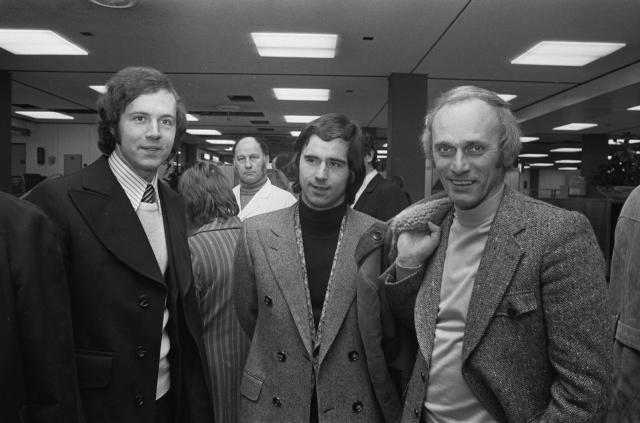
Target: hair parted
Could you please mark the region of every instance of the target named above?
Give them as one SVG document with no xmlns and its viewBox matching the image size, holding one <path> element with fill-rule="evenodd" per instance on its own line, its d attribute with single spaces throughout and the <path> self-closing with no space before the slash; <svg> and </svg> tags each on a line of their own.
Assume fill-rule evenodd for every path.
<svg viewBox="0 0 640 423">
<path fill-rule="evenodd" d="M 98 113 L 100 120 L 98 124 L 98 132 L 99 136 L 98 147 L 103 154 L 110 155 L 120 141 L 118 126 L 121 116 L 128 105 L 141 95 L 146 94 L 152 94 L 162 90 L 170 92 L 176 98 L 176 132 L 174 142 L 174 151 L 178 141 L 186 130 L 186 107 L 168 77 L 158 70 L 147 67 L 126 67 L 111 77 L 106 86 L 106 92 L 100 96 L 97 102 Z"/>
<path fill-rule="evenodd" d="M 307 144 L 312 135 L 315 135 L 324 141 L 328 142 L 337 139 L 341 139 L 349 144 L 347 156 L 348 165 L 350 176 L 347 186 L 345 196 L 348 204 L 353 204 L 357 191 L 365 178 L 365 169 L 363 160 L 362 132 L 359 125 L 354 121 L 342 114 L 331 113 L 321 116 L 308 124 L 301 132 L 295 141 L 294 150 L 294 159 L 292 164 L 293 171 L 295 178 L 292 189 L 295 194 L 300 193 L 301 189 L 299 179 L 299 167 L 302 151 Z"/>
<path fill-rule="evenodd" d="M 515 167 L 516 160 L 521 148 L 520 133 L 519 126 L 509 104 L 492 91 L 474 86 L 459 86 L 441 94 L 435 101 L 433 107 L 430 109 L 425 118 L 425 126 L 421 138 L 421 143 L 427 158 L 434 164 L 432 148 L 432 129 L 434 117 L 443 107 L 468 100 L 475 99 L 479 100 L 492 107 L 496 114 L 500 126 L 499 131 L 500 137 L 499 142 L 502 165 L 505 170 Z"/>
<path fill-rule="evenodd" d="M 212 221 L 215 217 L 225 220 L 239 213 L 239 207 L 233 194 L 231 184 L 216 164 L 202 161 L 198 161 L 184 172 L 180 178 L 178 185 L 178 190 L 185 199 L 189 228 L 197 228 Z"/>
</svg>

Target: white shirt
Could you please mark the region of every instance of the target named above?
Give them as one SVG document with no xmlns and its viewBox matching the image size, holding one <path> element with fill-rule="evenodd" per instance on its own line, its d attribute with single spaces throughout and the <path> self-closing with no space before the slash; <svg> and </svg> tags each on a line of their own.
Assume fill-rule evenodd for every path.
<svg viewBox="0 0 640 423">
<path fill-rule="evenodd" d="M 296 202 L 297 198 L 290 193 L 273 185 L 267 177 L 266 182 L 247 204 L 244 208 L 241 208 L 238 216 L 241 220 L 245 220 L 246 218 L 285 208 L 290 206 Z M 241 207 L 240 192 L 240 185 L 233 187 L 233 192 L 239 207 Z"/>
</svg>

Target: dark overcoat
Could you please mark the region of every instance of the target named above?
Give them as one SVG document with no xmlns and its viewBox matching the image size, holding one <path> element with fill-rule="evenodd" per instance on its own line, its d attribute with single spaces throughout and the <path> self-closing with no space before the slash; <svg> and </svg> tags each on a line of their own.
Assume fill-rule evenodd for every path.
<svg viewBox="0 0 640 423">
<path fill-rule="evenodd" d="M 41 207 L 52 219 L 61 237 L 70 297 L 78 380 L 84 413 L 88 422 L 153 422 L 156 388 L 165 297 L 171 315 L 167 326 L 171 340 L 170 365 L 171 389 L 178 405 L 177 422 L 211 422 L 211 399 L 205 380 L 206 361 L 202 340 L 202 327 L 192 279 L 189 250 L 186 237 L 186 214 L 181 198 L 162 182 L 158 186 L 167 243 L 168 267 L 163 277 L 146 234 L 127 196 L 108 166 L 107 158 L 103 156 L 81 172 L 39 184 L 26 198 Z"/>
</svg>

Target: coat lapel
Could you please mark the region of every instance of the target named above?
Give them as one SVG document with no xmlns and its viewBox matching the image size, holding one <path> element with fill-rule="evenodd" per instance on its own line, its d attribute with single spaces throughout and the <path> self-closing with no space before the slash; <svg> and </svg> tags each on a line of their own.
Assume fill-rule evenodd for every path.
<svg viewBox="0 0 640 423">
<path fill-rule="evenodd" d="M 514 198 L 514 194 L 509 188 L 505 187 L 505 192 L 501 203 L 497 211 L 486 243 L 484 252 L 476 276 L 467 315 L 463 346 L 462 358 L 463 362 L 467 359 L 479 343 L 487 328 L 511 281 L 517 267 L 524 253 L 516 239 L 516 234 L 525 229 L 525 225 L 514 219 L 514 210 L 517 206 Z"/>
<path fill-rule="evenodd" d="M 262 244 L 263 244 L 268 263 L 286 301 L 301 338 L 309 355 L 312 355 L 311 331 L 305 291 L 300 257 L 294 229 L 294 212 L 297 212 L 297 207 L 289 207 L 285 213 L 280 214 L 280 220 L 275 222 L 270 228 L 261 230 L 258 235 Z"/>
<path fill-rule="evenodd" d="M 143 228 L 124 191 L 108 167 L 107 159 L 103 157 L 87 168 L 83 174 L 83 190 L 70 190 L 69 195 L 71 200 L 96 236 L 111 253 L 126 265 L 145 276 L 160 283 L 164 283 L 163 277 Z"/>
<path fill-rule="evenodd" d="M 359 229 L 354 212 L 347 207 L 345 227 L 342 241 L 333 272 L 333 279 L 329 295 L 325 300 L 324 323 L 319 355 L 319 362 L 321 364 L 337 335 L 348 312 L 355 298 L 356 288 L 355 278 L 357 269 L 354 254 L 360 237 L 366 228 Z"/>
</svg>

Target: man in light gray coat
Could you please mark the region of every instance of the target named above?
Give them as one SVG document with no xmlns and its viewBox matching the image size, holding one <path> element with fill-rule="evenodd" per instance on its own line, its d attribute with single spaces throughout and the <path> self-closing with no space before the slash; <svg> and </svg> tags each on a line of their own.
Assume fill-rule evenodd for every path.
<svg viewBox="0 0 640 423">
<path fill-rule="evenodd" d="M 241 395 L 240 422 L 383 422 L 383 412 L 377 401 L 371 381 L 357 320 L 355 250 L 360 237 L 376 220 L 349 207 L 364 176 L 360 127 L 343 115 L 329 114 L 312 121 L 302 132 L 295 143 L 295 160 L 297 179 L 293 189 L 300 192 L 300 201 L 291 207 L 247 219 L 237 248 L 235 266 L 235 304 L 240 323 L 252 340 L 240 387 Z"/>
<path fill-rule="evenodd" d="M 393 232 L 391 251 L 398 252 L 394 263 L 383 275 L 391 308 L 402 321 L 416 329 L 419 351 L 404 403 L 402 422 L 552 422 L 593 422 L 601 420 L 606 410 L 610 374 L 609 333 L 603 258 L 590 225 L 584 216 L 522 195 L 504 186 L 505 170 L 514 165 L 520 146 L 518 125 L 507 104 L 494 93 L 477 87 L 458 87 L 441 95 L 427 116 L 423 139 L 425 151 L 438 173 L 447 196 L 433 201 L 426 200 L 403 211 L 389 224 Z"/>
</svg>

